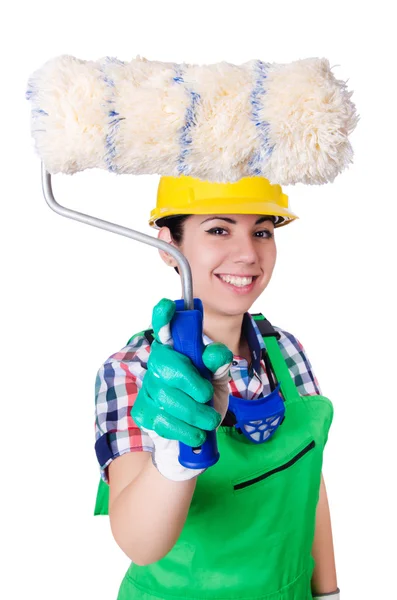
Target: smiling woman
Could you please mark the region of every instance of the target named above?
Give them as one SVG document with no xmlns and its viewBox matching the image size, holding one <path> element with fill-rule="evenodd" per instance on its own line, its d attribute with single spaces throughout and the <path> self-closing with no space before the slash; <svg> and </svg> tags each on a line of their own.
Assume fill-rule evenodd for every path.
<svg viewBox="0 0 397 600">
<path fill-rule="evenodd" d="M 272 325 L 260 315 L 253 315 L 248 312 L 269 284 L 276 262 L 275 229 L 295 220 L 281 187 L 261 177 L 246 178 L 232 184 L 212 183 L 182 176 L 161 178 L 156 206 L 149 223 L 159 230 L 158 237 L 179 249 L 190 263 L 195 298 L 200 298 L 203 308 L 203 362 L 211 374 L 211 383 L 200 375 L 188 358 L 174 349 L 170 326 L 177 305 L 164 297 L 153 309 L 153 328 L 131 338 L 125 348 L 110 357 L 97 373 L 97 408 L 96 447 L 102 478 L 110 487 L 110 514 L 113 536 L 132 562 L 120 587 L 118 600 L 168 598 L 267 598 L 272 595 L 280 600 L 312 600 L 312 591 L 325 592 L 330 600 L 339 600 L 331 537 L 325 510 L 317 514 L 318 536 L 313 535 L 319 493 L 323 452 L 334 413 L 331 402 L 322 396 L 310 363 L 300 342 L 292 334 Z M 214 467 L 188 469 L 178 459 L 180 442 L 200 447 L 214 429 L 222 460 Z M 161 250 L 160 255 L 166 264 L 178 269 L 174 257 Z M 139 457 L 151 451 L 151 462 Z M 213 396 L 213 406 L 206 403 Z"/>
<path fill-rule="evenodd" d="M 51 175 L 101 167 L 114 174 L 161 174 L 157 204 L 150 216 L 150 225 L 159 228 L 159 237 L 179 247 L 191 263 L 196 309 L 190 311 L 190 284 L 183 300 L 161 299 L 152 312 L 153 327 L 135 335 L 100 367 L 96 380 L 95 446 L 103 484 L 109 487 L 109 513 L 113 537 L 132 562 L 119 590 L 118 600 L 187 599 L 312 600 L 312 589 L 337 597 L 335 569 L 330 562 L 330 537 L 321 535 L 326 518 L 324 501 L 318 518 L 319 532 L 313 552 L 320 566 L 313 581 L 312 548 L 323 452 L 332 419 L 332 403 L 322 395 L 303 347 L 293 335 L 273 326 L 261 315 L 248 312 L 269 284 L 276 261 L 275 229 L 295 220 L 280 185 L 329 183 L 351 163 L 352 150 L 348 137 L 358 121 L 345 82 L 335 79 L 327 60 L 312 58 L 283 65 L 256 59 L 237 66 L 225 61 L 209 65 L 154 61 L 139 57 L 129 62 L 107 56 L 97 61 L 63 55 L 49 61 L 30 76 L 25 96 L 32 103 L 31 130 L 42 165 L 43 190 L 48 204 L 61 215 L 165 249 L 161 257 L 175 267 L 173 249 L 150 236 L 57 205 L 51 190 Z M 166 220 L 184 214 L 175 237 Z M 178 317 L 197 317 L 196 326 L 178 327 Z M 189 462 L 178 456 L 179 444 L 189 445 Z M 185 333 L 187 344 L 178 344 Z M 123 309 L 123 300 L 114 309 Z"/>
</svg>

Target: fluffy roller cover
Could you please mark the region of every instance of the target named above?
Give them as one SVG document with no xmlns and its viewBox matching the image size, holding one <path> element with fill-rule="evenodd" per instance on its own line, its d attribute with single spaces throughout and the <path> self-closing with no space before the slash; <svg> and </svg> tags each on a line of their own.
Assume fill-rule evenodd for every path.
<svg viewBox="0 0 397 600">
<path fill-rule="evenodd" d="M 238 66 L 225 62 L 203 66 L 152 61 L 139 57 L 129 62 L 107 57 L 97 61 L 85 61 L 64 54 L 49 61 L 30 77 L 26 96 L 32 103 L 31 129 L 37 151 L 48 172 L 54 174 L 61 172 L 71 174 L 89 168 L 103 168 L 117 174 L 155 174 L 172 176 L 187 175 L 214 182 L 234 182 L 246 176 L 261 176 L 281 185 L 306 184 L 322 184 L 333 181 L 338 174 L 352 162 L 353 151 L 348 138 L 359 120 L 345 82 L 334 77 L 327 59 L 309 58 L 286 64 L 265 63 L 257 59 Z"/>
</svg>

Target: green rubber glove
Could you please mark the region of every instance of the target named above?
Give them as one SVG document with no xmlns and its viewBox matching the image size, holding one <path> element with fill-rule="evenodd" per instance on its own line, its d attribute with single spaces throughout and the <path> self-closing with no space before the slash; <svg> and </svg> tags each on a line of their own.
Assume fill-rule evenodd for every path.
<svg viewBox="0 0 397 600">
<path fill-rule="evenodd" d="M 155 339 L 152 343 L 147 368 L 142 385 L 131 411 L 131 416 L 140 428 L 147 431 L 154 443 L 153 462 L 160 472 L 168 478 L 177 481 L 189 479 L 201 473 L 206 469 L 187 469 L 178 463 L 179 441 L 194 448 L 205 443 L 206 431 L 217 429 L 227 412 L 229 392 L 228 387 L 230 365 L 234 355 L 224 344 L 214 343 L 207 345 L 202 356 L 204 364 L 213 374 L 212 383 L 202 377 L 189 358 L 173 349 L 170 324 L 176 308 L 175 302 L 163 298 L 153 309 L 152 322 Z M 214 401 L 214 408 L 205 404 L 213 397 Z"/>
</svg>

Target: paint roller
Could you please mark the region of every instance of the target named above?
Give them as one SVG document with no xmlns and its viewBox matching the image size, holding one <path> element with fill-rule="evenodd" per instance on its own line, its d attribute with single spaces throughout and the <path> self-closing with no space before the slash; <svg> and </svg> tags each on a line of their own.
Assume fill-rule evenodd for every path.
<svg viewBox="0 0 397 600">
<path fill-rule="evenodd" d="M 141 57 L 125 62 L 113 57 L 106 57 L 96 61 L 85 61 L 66 54 L 48 61 L 29 77 L 26 96 L 31 103 L 31 130 L 36 150 L 42 162 L 41 171 L 44 197 L 51 208 L 63 216 L 122 235 L 165 251 L 177 260 L 181 276 L 182 300 L 176 300 L 177 308 L 171 326 L 175 349 L 187 355 L 203 376 L 211 377 L 200 359 L 203 351 L 202 331 L 203 309 L 201 301 L 193 296 L 192 278 L 189 263 L 180 251 L 167 243 L 142 233 L 62 206 L 55 201 L 50 177 L 58 173 L 72 174 L 90 168 L 102 168 L 114 174 L 155 174 L 177 177 L 185 175 L 212 182 L 231 183 L 246 177 L 265 177 L 272 183 L 283 185 L 307 184 L 320 185 L 330 182 L 352 162 L 353 153 L 349 138 L 359 119 L 345 81 L 336 79 L 326 58 L 309 58 L 282 64 L 253 60 L 238 66 L 225 62 L 207 65 L 152 61 Z M 188 468 L 207 468 L 219 460 L 215 431 L 211 431 L 201 448 L 192 448 L 180 443 L 179 463 Z"/>
</svg>

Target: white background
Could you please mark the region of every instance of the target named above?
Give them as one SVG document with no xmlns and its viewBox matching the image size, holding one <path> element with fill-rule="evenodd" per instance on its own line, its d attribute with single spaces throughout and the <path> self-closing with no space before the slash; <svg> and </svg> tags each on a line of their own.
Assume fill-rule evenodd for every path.
<svg viewBox="0 0 397 600">
<path fill-rule="evenodd" d="M 299 221 L 277 231 L 278 260 L 271 284 L 251 310 L 263 312 L 271 322 L 295 334 L 305 347 L 323 391 L 334 403 L 335 416 L 324 458 L 324 472 L 331 509 L 339 586 L 344 600 L 396 598 L 395 492 L 396 458 L 395 444 L 396 394 L 395 376 L 396 144 L 395 34 L 390 2 L 239 2 L 99 2 L 70 0 L 64 3 L 40 0 L 30 3 L 7 4 L 2 16 L 1 54 L 3 134 L 1 147 L 1 280 L 1 377 L 1 548 L 3 557 L 0 596 L 9 599 L 114 599 L 129 561 L 112 538 L 108 517 L 93 517 L 99 472 L 94 451 L 94 380 L 101 362 L 124 345 L 131 335 L 150 324 L 152 306 L 163 297 L 180 298 L 179 277 L 160 260 L 156 249 L 59 216 L 48 207 L 42 195 L 39 160 L 30 137 L 30 106 L 24 96 L 28 77 L 47 60 L 63 53 L 94 61 L 108 54 L 127 61 L 139 55 L 152 60 L 205 63 L 225 61 L 238 64 L 254 58 L 281 63 L 314 56 L 328 58 L 337 78 L 347 80 L 361 119 L 351 138 L 355 153 L 354 164 L 329 185 L 284 187 Z M 61 204 L 153 235 L 146 221 L 155 202 L 158 176 L 119 177 L 100 170 L 53 178 L 55 196 Z"/>
</svg>

